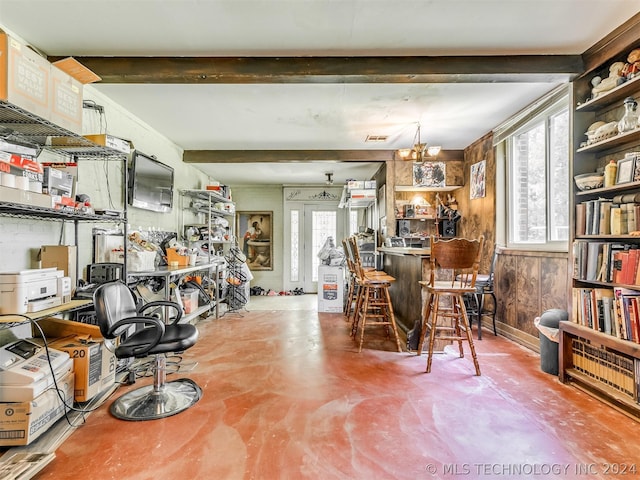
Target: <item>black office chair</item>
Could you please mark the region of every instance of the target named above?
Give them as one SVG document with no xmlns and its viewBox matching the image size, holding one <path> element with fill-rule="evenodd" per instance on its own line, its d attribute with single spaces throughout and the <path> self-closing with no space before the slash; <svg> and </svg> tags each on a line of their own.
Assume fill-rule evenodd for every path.
<svg viewBox="0 0 640 480">
<path fill-rule="evenodd" d="M 179 324 L 182 314 L 182 309 L 177 303 L 166 301 L 153 301 L 137 309 L 135 295 L 123 281 L 114 281 L 101 285 L 94 293 L 94 302 L 97 322 L 104 338 L 118 341 L 106 343 L 116 345 L 114 351 L 116 358 L 141 358 L 151 355 L 155 355 L 154 383 L 131 391 L 121 396 L 112 403 L 110 409 L 111 414 L 120 419 L 137 421 L 164 418 L 181 412 L 195 404 L 203 396 L 200 387 L 190 379 L 182 378 L 166 383 L 166 358 L 165 354 L 184 351 L 194 345 L 198 337 L 198 331 L 193 324 Z M 170 308 L 176 310 L 175 318 L 168 324 L 147 312 L 159 308 Z"/>
<path fill-rule="evenodd" d="M 489 274 L 478 274 L 476 278 L 475 289 L 475 293 L 467 294 L 466 299 L 467 308 L 471 322 L 474 317 L 477 319 L 478 327 L 478 339 L 482 339 L 482 315 L 491 316 L 494 335 L 497 335 L 496 320 L 497 301 L 494 289 L 494 276 L 498 253 L 498 248 L 494 246 L 494 251 L 490 267 Z M 485 310 L 485 295 L 491 295 L 493 302 L 492 310 Z"/>
</svg>

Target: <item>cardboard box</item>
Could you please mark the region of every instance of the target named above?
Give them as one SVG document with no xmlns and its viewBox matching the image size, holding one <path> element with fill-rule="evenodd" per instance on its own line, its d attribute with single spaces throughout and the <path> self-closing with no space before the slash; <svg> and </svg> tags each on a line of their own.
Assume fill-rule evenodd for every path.
<svg viewBox="0 0 640 480">
<path fill-rule="evenodd" d="M 50 79 L 51 105 L 50 120 L 57 125 L 74 133 L 80 135 L 82 134 L 83 106 L 83 84 L 68 74 L 56 67 L 52 65 L 50 69 Z"/>
<path fill-rule="evenodd" d="M 78 402 L 86 402 L 102 391 L 112 386 L 115 380 L 116 362 L 115 355 L 105 347 L 103 338 L 84 335 L 72 335 L 62 338 L 49 340 L 48 347 L 58 350 L 68 352 L 74 363 L 75 378 L 74 399 Z"/>
<path fill-rule="evenodd" d="M 343 311 L 344 275 L 344 269 L 340 266 L 319 265 L 318 270 L 318 312 L 330 312 L 335 313 Z"/>
<path fill-rule="evenodd" d="M 59 338 L 73 336 L 89 336 L 93 338 L 102 338 L 99 326 L 63 319 L 52 317 L 47 317 L 38 320 L 38 325 L 47 338 Z M 32 337 L 40 337 L 40 330 L 33 326 Z"/>
<path fill-rule="evenodd" d="M 50 74 L 51 66 L 47 59 L 40 56 L 35 51 L 3 32 L 0 32 L 0 100 L 4 100 L 45 119 L 49 119 L 50 113 Z"/>
<path fill-rule="evenodd" d="M 94 143 L 106 147 L 111 148 L 120 152 L 127 154 L 131 154 L 131 145 L 130 141 L 118 138 L 111 135 L 103 134 L 96 134 L 92 135 L 84 135 L 85 138 Z"/>
<path fill-rule="evenodd" d="M 4 186 L 0 186 L 0 201 L 40 207 L 52 208 L 52 201 L 51 196 L 44 194 L 21 190 Z"/>
<path fill-rule="evenodd" d="M 46 245 L 41 248 L 40 256 L 41 260 L 41 268 L 45 268 L 54 267 L 64 272 L 64 277 L 71 277 L 71 283 L 72 293 L 75 293 L 77 282 L 76 270 L 77 260 L 77 246 L 61 245 Z"/>
<path fill-rule="evenodd" d="M 43 186 L 43 193 L 45 193 L 53 196 L 58 195 L 66 197 L 75 198 L 75 178 L 73 174 L 54 167 L 46 166 L 48 167 L 44 167 L 44 173 L 42 178 Z"/>
<path fill-rule="evenodd" d="M 0 151 L 0 172 L 7 173 L 20 177 L 25 177 L 32 181 L 43 182 L 43 166 L 38 162 L 16 154 L 12 154 Z"/>
<path fill-rule="evenodd" d="M 74 381 L 74 372 L 69 372 L 57 382 L 62 394 L 63 398 L 68 399 L 65 405 L 59 397 L 58 392 L 53 389 L 49 389 L 31 401 L 23 402 L 8 402 L 0 403 L 0 446 L 9 446 L 28 445 L 49 429 L 57 420 L 61 418 L 73 403 Z"/>
</svg>

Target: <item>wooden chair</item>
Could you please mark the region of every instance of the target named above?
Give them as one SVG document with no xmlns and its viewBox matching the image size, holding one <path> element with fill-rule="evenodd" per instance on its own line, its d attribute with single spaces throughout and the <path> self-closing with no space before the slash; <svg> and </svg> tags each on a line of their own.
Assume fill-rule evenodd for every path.
<svg viewBox="0 0 640 480">
<path fill-rule="evenodd" d="M 482 236 L 475 240 L 460 238 L 440 240 L 431 235 L 430 269 L 430 278 L 428 282 L 423 281 L 419 282 L 428 294 L 424 310 L 422 333 L 417 354 L 421 354 L 427 331 L 429 335 L 429 347 L 426 372 L 430 372 L 431 368 L 435 339 L 454 340 L 458 342 L 460 357 L 464 357 L 462 341 L 468 342 L 477 376 L 481 374 L 472 338 L 470 325 L 464 301 L 465 294 L 473 294 L 476 290 L 476 281 L 484 237 Z"/>
<path fill-rule="evenodd" d="M 354 306 L 356 302 L 357 294 L 357 286 L 356 275 L 352 253 L 348 238 L 342 239 L 343 248 L 345 255 L 345 259 L 348 271 L 348 288 L 343 310 L 346 321 L 351 322 L 351 314 L 354 310 Z"/>
<path fill-rule="evenodd" d="M 379 325 L 385 326 L 388 338 L 392 330 L 398 351 L 402 352 L 401 346 L 389 291 L 389 287 L 395 278 L 381 271 L 373 270 L 366 270 L 362 265 L 356 236 L 351 236 L 348 240 L 350 250 L 352 255 L 356 286 L 356 300 L 352 324 L 351 334 L 355 339 L 360 328 L 359 348 L 358 353 L 362 351 L 366 326 Z"/>
</svg>

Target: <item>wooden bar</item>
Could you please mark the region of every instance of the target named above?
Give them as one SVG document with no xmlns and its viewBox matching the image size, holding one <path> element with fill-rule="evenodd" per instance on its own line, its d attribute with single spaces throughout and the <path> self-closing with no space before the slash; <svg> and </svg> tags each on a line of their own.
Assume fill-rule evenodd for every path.
<svg viewBox="0 0 640 480">
<path fill-rule="evenodd" d="M 384 271 L 397 279 L 392 284 L 389 290 L 398 326 L 406 332 L 412 328 L 415 320 L 421 318 L 422 302 L 422 289 L 418 282 L 422 280 L 428 280 L 428 276 L 424 276 L 429 270 L 429 249 L 424 249 L 397 247 L 381 247 L 377 249 L 384 254 Z"/>
</svg>

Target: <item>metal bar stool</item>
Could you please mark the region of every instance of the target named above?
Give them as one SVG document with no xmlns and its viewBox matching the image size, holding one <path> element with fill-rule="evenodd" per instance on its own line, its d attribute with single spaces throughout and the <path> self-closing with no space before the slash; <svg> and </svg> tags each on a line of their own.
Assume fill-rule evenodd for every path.
<svg viewBox="0 0 640 480">
<path fill-rule="evenodd" d="M 430 278 L 428 282 L 423 281 L 419 282 L 427 292 L 427 300 L 424 310 L 422 334 L 417 354 L 421 354 L 427 332 L 429 332 L 429 347 L 426 372 L 430 372 L 431 368 L 435 339 L 454 340 L 458 342 L 460 357 L 464 357 L 462 341 L 468 342 L 475 368 L 476 375 L 480 375 L 480 369 L 472 338 L 470 325 L 464 301 L 464 295 L 474 293 L 484 237 L 473 240 L 458 238 L 443 240 L 431 236 L 430 269 Z M 449 319 L 451 323 L 446 325 L 438 319 Z M 443 300 L 449 298 L 449 305 L 444 305 Z"/>
<path fill-rule="evenodd" d="M 360 257 L 356 237 L 350 237 L 348 241 L 353 256 L 357 287 L 357 296 L 351 335 L 356 338 L 358 329 L 360 329 L 359 347 L 358 352 L 362 351 L 366 326 L 379 325 L 384 326 L 388 338 L 392 330 L 398 351 L 402 352 L 401 346 L 389 291 L 389 287 L 395 278 L 383 272 L 374 270 L 366 271 L 363 267 Z"/>
</svg>

